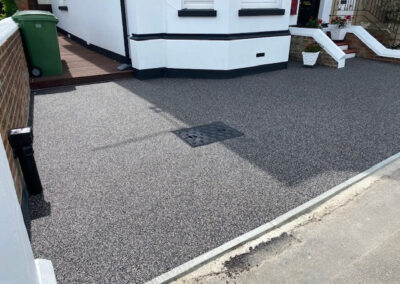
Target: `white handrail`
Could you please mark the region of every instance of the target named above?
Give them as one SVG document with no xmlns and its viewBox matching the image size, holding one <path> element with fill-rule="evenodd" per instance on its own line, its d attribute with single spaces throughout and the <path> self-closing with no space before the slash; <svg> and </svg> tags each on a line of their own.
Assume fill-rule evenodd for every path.
<svg viewBox="0 0 400 284">
<path fill-rule="evenodd" d="M 383 45 L 367 31 L 362 27 L 360 26 L 351 26 L 347 28 L 347 29 L 349 33 L 353 33 L 356 36 L 369 48 L 375 53 L 379 56 L 391 58 L 395 58 L 400 59 L 400 50 L 391 49 L 387 48 Z"/>
<path fill-rule="evenodd" d="M 296 36 L 300 36 L 311 37 L 330 55 L 334 60 L 338 62 L 338 68 L 342 68 L 345 67 L 346 54 L 343 51 L 343 50 L 336 45 L 321 29 L 307 28 L 291 27 L 289 28 L 291 35 Z"/>
</svg>

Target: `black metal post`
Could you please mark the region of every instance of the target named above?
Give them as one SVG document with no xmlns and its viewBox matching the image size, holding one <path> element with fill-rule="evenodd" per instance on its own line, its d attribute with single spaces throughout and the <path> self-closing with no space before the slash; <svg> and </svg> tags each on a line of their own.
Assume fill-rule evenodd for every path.
<svg viewBox="0 0 400 284">
<path fill-rule="evenodd" d="M 43 189 L 39 175 L 34 157 L 33 142 L 33 132 L 31 127 L 26 127 L 28 128 L 13 129 L 9 131 L 8 139 L 16 157 L 18 157 L 22 172 L 24 177 L 28 192 L 32 195 L 36 195 L 42 193 Z"/>
</svg>

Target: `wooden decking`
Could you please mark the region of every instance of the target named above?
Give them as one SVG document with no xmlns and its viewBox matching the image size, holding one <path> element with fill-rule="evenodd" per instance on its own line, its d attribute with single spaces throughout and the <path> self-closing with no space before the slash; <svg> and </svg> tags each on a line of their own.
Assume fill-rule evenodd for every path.
<svg viewBox="0 0 400 284">
<path fill-rule="evenodd" d="M 63 74 L 59 76 L 54 76 L 35 78 L 31 78 L 31 89 L 37 89 L 61 86 L 82 84 L 91 83 L 102 81 L 107 81 L 121 78 L 132 77 L 134 72 L 130 71 L 120 71 L 116 68 L 122 63 L 120 63 L 93 51 L 83 46 L 63 35 L 59 35 L 60 50 L 63 67 Z"/>
</svg>

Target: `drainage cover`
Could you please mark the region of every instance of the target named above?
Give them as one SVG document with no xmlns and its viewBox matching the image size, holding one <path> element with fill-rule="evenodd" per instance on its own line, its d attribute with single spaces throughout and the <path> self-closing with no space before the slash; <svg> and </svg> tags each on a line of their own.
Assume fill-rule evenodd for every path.
<svg viewBox="0 0 400 284">
<path fill-rule="evenodd" d="M 174 131 L 172 132 L 192 147 L 197 147 L 207 145 L 216 142 L 243 136 L 244 134 L 228 126 L 221 122 L 215 122 L 210 124 L 189 128 Z"/>
</svg>

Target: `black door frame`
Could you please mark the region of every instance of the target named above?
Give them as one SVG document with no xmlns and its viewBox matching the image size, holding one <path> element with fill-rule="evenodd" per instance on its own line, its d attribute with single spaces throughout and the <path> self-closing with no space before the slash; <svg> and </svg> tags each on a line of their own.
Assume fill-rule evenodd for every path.
<svg viewBox="0 0 400 284">
<path fill-rule="evenodd" d="M 311 16 L 315 18 L 318 18 L 321 0 L 300 0 L 299 8 L 298 19 L 297 25 L 301 26 L 305 26 Z M 311 3 L 307 9 L 305 5 L 307 2 Z"/>
</svg>

